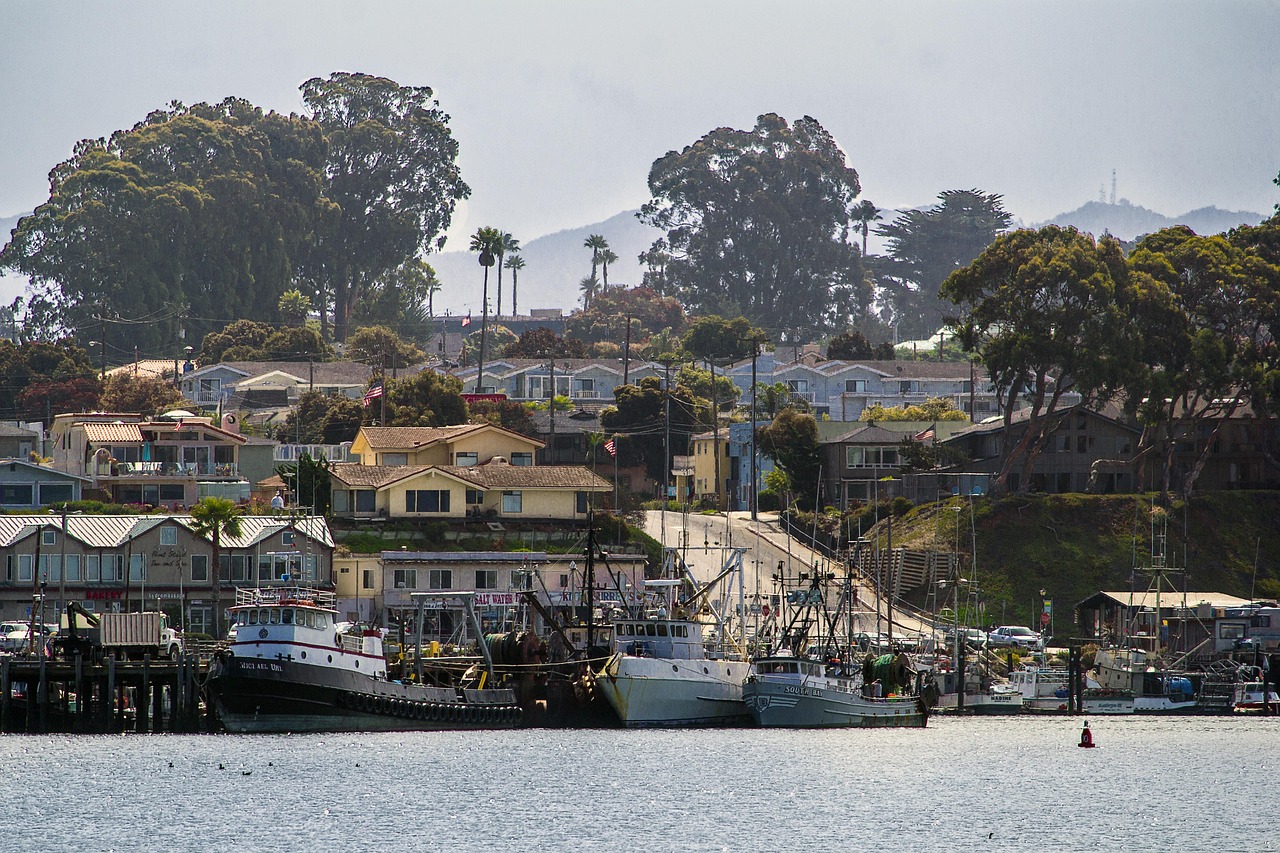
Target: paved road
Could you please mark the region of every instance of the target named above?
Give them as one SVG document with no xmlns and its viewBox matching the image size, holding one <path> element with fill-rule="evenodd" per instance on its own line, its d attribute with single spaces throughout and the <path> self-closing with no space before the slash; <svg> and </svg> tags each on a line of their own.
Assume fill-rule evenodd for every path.
<svg viewBox="0 0 1280 853">
<path fill-rule="evenodd" d="M 719 573 L 730 550 L 736 546 L 744 549 L 744 592 L 748 601 L 768 601 L 767 597 L 778 592 L 773 579 L 782 564 L 781 574 L 789 579 L 788 588 L 795 588 L 797 575 L 825 562 L 824 558 L 784 533 L 777 525 L 777 513 L 760 513 L 758 522 L 751 522 L 749 512 L 707 515 L 656 511 L 645 513 L 645 531 L 666 546 L 678 548 L 695 577 L 705 583 Z M 887 611 L 869 587 L 858 583 L 857 630 L 870 634 L 877 632 L 877 607 L 880 611 L 879 631 L 888 632 Z M 912 632 L 928 633 L 929 628 L 912 615 L 895 608 L 893 615 L 893 633 Z M 840 571 L 840 567 L 829 567 L 828 571 Z"/>
</svg>

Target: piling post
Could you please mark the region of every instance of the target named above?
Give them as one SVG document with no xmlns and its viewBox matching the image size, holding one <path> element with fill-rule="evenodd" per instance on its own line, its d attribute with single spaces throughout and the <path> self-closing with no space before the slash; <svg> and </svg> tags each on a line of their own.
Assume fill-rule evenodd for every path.
<svg viewBox="0 0 1280 853">
<path fill-rule="evenodd" d="M 42 733 L 48 730 L 48 702 L 49 696 L 47 674 L 47 666 L 45 658 L 41 655 L 39 664 L 36 697 L 36 726 L 35 731 Z M 30 691 L 28 691 L 29 716 L 31 713 L 31 700 Z"/>
<path fill-rule="evenodd" d="M 76 708 L 72 725 L 72 731 L 81 732 L 85 730 L 86 715 L 86 697 L 84 688 L 83 658 L 81 653 L 77 651 L 74 656 L 74 685 L 76 697 Z"/>
<path fill-rule="evenodd" d="M 115 656 L 108 656 L 106 660 L 107 671 L 106 680 L 106 701 L 107 724 L 106 731 L 115 732 L 122 717 L 121 701 L 117 691 L 115 672 Z"/>
<path fill-rule="evenodd" d="M 151 699 L 152 711 L 151 715 L 152 721 L 151 732 L 160 732 L 165 729 L 164 704 L 163 700 L 168 677 L 159 677 L 152 686 Z"/>
<path fill-rule="evenodd" d="M 0 733 L 8 731 L 10 722 L 11 688 L 10 657 L 0 658 Z"/>
<path fill-rule="evenodd" d="M 151 663 L 150 654 L 143 656 L 142 681 L 135 698 L 135 728 L 140 734 L 149 731 L 149 718 L 151 679 L 150 667 Z"/>
<path fill-rule="evenodd" d="M 958 637 L 956 643 L 958 649 L 957 670 L 956 674 L 957 682 L 957 712 L 963 712 L 965 708 L 966 665 L 967 659 L 966 651 L 963 644 Z"/>
</svg>

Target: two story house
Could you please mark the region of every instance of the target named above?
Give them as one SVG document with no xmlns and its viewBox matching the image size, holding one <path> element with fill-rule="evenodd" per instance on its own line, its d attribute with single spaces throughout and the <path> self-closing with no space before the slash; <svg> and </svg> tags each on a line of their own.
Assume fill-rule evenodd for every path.
<svg viewBox="0 0 1280 853">
<path fill-rule="evenodd" d="M 302 393 L 312 390 L 327 394 L 339 394 L 355 399 L 361 398 L 374 371 L 373 367 L 359 362 L 255 361 L 230 361 L 190 370 L 182 374 L 180 388 L 184 397 L 196 406 L 229 409 L 287 407 L 295 404 Z M 409 376 L 420 368 L 408 368 L 398 373 Z"/>
<path fill-rule="evenodd" d="M 499 358 L 485 364 L 484 393 L 505 394 L 508 399 L 520 401 L 544 401 L 553 395 L 569 397 L 575 404 L 612 403 L 614 387 L 627 383 L 636 384 L 641 378 L 664 375 L 662 366 L 633 357 L 627 364 L 623 359 L 553 359 Z M 477 365 L 452 370 L 451 374 L 461 379 L 466 390 L 471 391 L 475 386 L 477 378 Z"/>
<path fill-rule="evenodd" d="M 598 495 L 613 491 L 610 483 L 582 466 L 534 466 L 535 453 L 545 445 L 538 440 L 489 424 L 465 424 L 445 427 L 363 427 L 350 448 L 360 463 L 336 463 L 332 468 L 332 510 L 335 516 L 432 519 L 453 518 L 536 520 L 541 519 L 582 520 L 591 506 L 601 504 Z"/>
<path fill-rule="evenodd" d="M 177 412 L 151 420 L 129 413 L 88 413 L 56 415 L 50 431 L 49 451 L 58 470 L 88 479 L 101 496 L 112 503 L 188 508 L 204 496 L 216 496 L 244 502 L 249 496 L 250 484 L 239 471 L 239 452 L 249 439 L 212 423 L 211 419 Z"/>
<path fill-rule="evenodd" d="M 44 606 L 46 621 L 54 622 L 68 601 L 77 601 L 90 611 L 165 610 L 173 622 L 195 633 L 212 633 L 215 591 L 211 540 L 196 533 L 191 517 L 183 515 L 73 515 L 0 515 L 0 619 L 30 619 L 33 607 Z M 235 587 L 254 587 L 291 582 L 330 586 L 333 543 L 326 521 L 321 517 L 241 516 L 241 535 L 221 537 L 217 596 L 223 609 L 235 600 Z"/>
</svg>

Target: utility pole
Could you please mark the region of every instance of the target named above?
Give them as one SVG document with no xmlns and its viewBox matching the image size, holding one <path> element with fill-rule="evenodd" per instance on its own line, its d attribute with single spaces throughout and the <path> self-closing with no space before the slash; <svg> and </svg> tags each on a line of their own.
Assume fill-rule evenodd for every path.
<svg viewBox="0 0 1280 853">
<path fill-rule="evenodd" d="M 749 490 L 749 504 L 752 522 L 757 521 L 758 485 L 757 454 L 756 430 L 757 410 L 756 406 L 757 398 L 757 361 L 761 339 L 754 335 L 751 341 L 752 349 L 752 389 L 750 425 L 751 473 L 751 482 Z"/>
</svg>

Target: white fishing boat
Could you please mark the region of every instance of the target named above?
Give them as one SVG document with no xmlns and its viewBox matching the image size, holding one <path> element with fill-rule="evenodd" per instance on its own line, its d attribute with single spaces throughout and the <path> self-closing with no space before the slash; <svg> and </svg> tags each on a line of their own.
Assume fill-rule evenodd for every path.
<svg viewBox="0 0 1280 853">
<path fill-rule="evenodd" d="M 614 652 L 595 681 L 624 724 L 631 727 L 662 726 L 717 726 L 738 725 L 751 722 L 743 701 L 743 683 L 749 674 L 750 664 L 745 661 L 710 656 L 704 647 L 703 624 L 695 620 L 655 618 L 617 621 L 614 625 Z"/>
<path fill-rule="evenodd" d="M 1023 709 L 1028 712 L 1041 713 L 1069 712 L 1070 691 L 1069 676 L 1067 669 L 1046 667 L 1023 667 L 1012 672 L 1009 677 L 1010 684 L 1019 690 L 1023 698 Z"/>
<path fill-rule="evenodd" d="M 724 604 L 708 600 L 711 586 L 741 571 L 742 549 L 733 549 L 716 579 L 680 601 L 679 591 L 693 581 L 675 549 L 667 549 L 664 578 L 644 582 L 655 604 L 641 617 L 616 616 L 614 622 L 610 656 L 594 681 L 626 727 L 730 726 L 750 723 L 750 716 L 743 702 L 743 683 L 751 670 L 740 639 L 735 640 L 723 617 Z M 705 609 L 712 623 L 694 617 Z M 709 636 L 708 625 L 716 625 L 714 636 Z"/>
<path fill-rule="evenodd" d="M 1266 681 L 1244 681 L 1236 684 L 1233 698 L 1232 713 L 1246 715 L 1269 713 L 1274 714 L 1280 714 L 1280 697 L 1275 690 L 1268 688 Z"/>
<path fill-rule="evenodd" d="M 1006 681 L 994 681 L 983 678 L 971 679 L 966 676 L 966 688 L 963 695 L 963 708 L 965 712 L 981 715 L 996 715 L 1019 714 L 1024 710 L 1024 697 L 1021 689 Z M 954 672 L 945 672 L 934 675 L 940 692 L 936 708 L 946 711 L 961 711 L 960 695 L 954 683 Z"/>
<path fill-rule="evenodd" d="M 451 684 L 429 685 L 424 678 L 414 682 L 391 680 L 379 629 L 338 621 L 332 592 L 313 588 L 282 587 L 237 590 L 236 604 L 230 610 L 236 626 L 235 638 L 216 655 L 210 666 L 209 688 L 220 722 L 230 732 L 312 732 L 514 728 L 522 714 L 510 689 L 474 689 Z M 467 598 L 467 610 L 474 620 L 474 611 Z"/>
<path fill-rule="evenodd" d="M 1163 714 L 1190 713 L 1197 709 L 1196 697 L 1190 680 L 1180 673 L 1169 672 L 1148 664 L 1149 654 L 1141 648 L 1102 648 L 1095 655 L 1095 676 L 1098 686 L 1131 694 L 1134 713 Z"/>
</svg>

